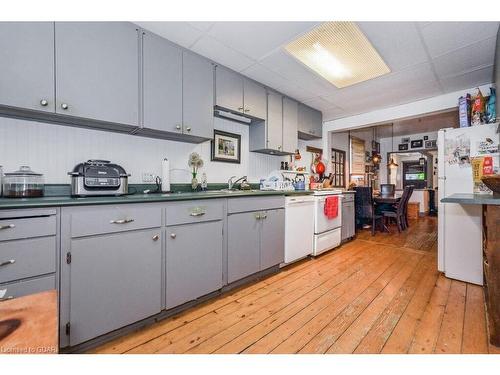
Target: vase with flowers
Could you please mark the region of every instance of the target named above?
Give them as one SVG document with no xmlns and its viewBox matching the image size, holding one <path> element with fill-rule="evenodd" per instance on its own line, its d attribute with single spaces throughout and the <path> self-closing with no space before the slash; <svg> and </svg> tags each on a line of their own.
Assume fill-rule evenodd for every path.
<svg viewBox="0 0 500 375">
<path fill-rule="evenodd" d="M 193 190 L 197 190 L 198 186 L 197 174 L 199 169 L 199 168 L 203 167 L 204 163 L 199 154 L 195 152 L 194 152 L 189 155 L 188 164 L 188 166 L 191 167 L 192 179 L 191 183 L 192 187 Z"/>
</svg>

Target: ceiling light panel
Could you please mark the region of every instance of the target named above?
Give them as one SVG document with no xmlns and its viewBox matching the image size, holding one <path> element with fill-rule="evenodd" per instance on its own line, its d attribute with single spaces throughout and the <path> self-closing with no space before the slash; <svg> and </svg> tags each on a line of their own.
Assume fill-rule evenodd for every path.
<svg viewBox="0 0 500 375">
<path fill-rule="evenodd" d="M 345 87 L 389 73 L 390 69 L 354 22 L 325 22 L 287 45 L 285 50 L 309 68 L 339 88 Z"/>
</svg>

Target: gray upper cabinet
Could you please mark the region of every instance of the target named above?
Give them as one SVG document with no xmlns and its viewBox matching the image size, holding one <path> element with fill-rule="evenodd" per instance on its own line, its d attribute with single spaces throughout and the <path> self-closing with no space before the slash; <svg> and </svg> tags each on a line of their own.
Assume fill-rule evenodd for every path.
<svg viewBox="0 0 500 375">
<path fill-rule="evenodd" d="M 260 213 L 256 212 L 247 212 L 230 215 L 228 218 L 228 257 L 227 261 L 228 273 L 228 283 L 236 281 L 259 271 L 260 269 L 260 240 L 261 224 Z"/>
<path fill-rule="evenodd" d="M 284 209 L 277 209 L 275 210 L 269 210 L 264 212 L 262 216 L 261 252 L 261 262 L 260 269 L 263 270 L 284 262 L 285 221 Z"/>
<path fill-rule="evenodd" d="M 117 123 L 135 126 L 139 126 L 139 56 L 138 29 L 134 24 L 125 22 L 55 22 L 56 86 L 56 112 L 62 114 L 84 118 Z"/>
<path fill-rule="evenodd" d="M 166 250 L 166 309 L 174 307 L 220 289 L 222 285 L 223 244 L 222 235 L 222 220 L 167 227 Z"/>
<path fill-rule="evenodd" d="M 55 112 L 54 71 L 54 24 L 50 22 L 0 22 L 0 105 L 50 112 Z"/>
<path fill-rule="evenodd" d="M 186 134 L 206 138 L 213 138 L 214 119 L 213 115 L 214 95 L 214 67 L 211 62 L 197 55 L 187 52 L 183 52 L 183 65 L 182 92 L 183 98 L 182 102 L 183 114 L 183 132 Z"/>
<path fill-rule="evenodd" d="M 283 151 L 293 153 L 298 147 L 298 103 L 295 101 L 284 96 L 283 101 Z"/>
<path fill-rule="evenodd" d="M 243 97 L 243 77 L 237 73 L 220 66 L 216 66 L 216 75 L 215 96 L 216 94 L 215 104 L 219 107 L 236 112 L 244 112 Z"/>
<path fill-rule="evenodd" d="M 266 90 L 264 86 L 258 84 L 250 79 L 244 78 L 244 87 L 243 85 L 244 93 L 244 113 L 247 115 L 264 120 L 266 118 L 267 110 L 267 105 Z"/>
<path fill-rule="evenodd" d="M 310 107 L 303 104 L 299 104 L 298 115 L 298 124 L 299 138 L 304 139 L 316 139 L 322 137 L 322 113 Z"/>
<path fill-rule="evenodd" d="M 282 147 L 283 139 L 283 98 L 280 94 L 273 92 L 269 92 L 268 95 L 267 126 L 267 148 L 274 150 L 283 151 Z"/>
<path fill-rule="evenodd" d="M 165 39 L 148 32 L 142 32 L 143 74 L 143 127 L 156 130 L 170 132 L 182 133 L 182 50 Z"/>
<path fill-rule="evenodd" d="M 87 237 L 71 240 L 71 248 L 70 281 L 70 309 L 69 316 L 71 327 L 69 343 L 75 345 L 160 312 L 162 307 L 161 300 L 162 280 L 162 268 L 161 229 L 155 229 L 118 233 L 95 237 Z"/>
</svg>

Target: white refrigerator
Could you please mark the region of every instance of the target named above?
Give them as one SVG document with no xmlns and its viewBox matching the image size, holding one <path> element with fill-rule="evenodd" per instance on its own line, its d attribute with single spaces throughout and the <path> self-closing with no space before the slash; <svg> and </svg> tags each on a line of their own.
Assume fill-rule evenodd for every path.
<svg viewBox="0 0 500 375">
<path fill-rule="evenodd" d="M 464 205 L 452 203 L 442 203 L 441 199 L 455 193 L 473 193 L 474 185 L 470 161 L 472 157 L 489 155 L 493 157 L 494 168 L 498 171 L 499 161 L 498 152 L 491 152 L 491 147 L 487 147 L 489 139 L 498 147 L 499 142 L 498 123 L 464 128 L 452 128 L 440 130 L 438 134 L 438 194 L 439 198 L 438 209 L 438 269 L 445 273 L 446 277 L 481 285 L 483 284 L 482 225 L 482 205 Z"/>
</svg>

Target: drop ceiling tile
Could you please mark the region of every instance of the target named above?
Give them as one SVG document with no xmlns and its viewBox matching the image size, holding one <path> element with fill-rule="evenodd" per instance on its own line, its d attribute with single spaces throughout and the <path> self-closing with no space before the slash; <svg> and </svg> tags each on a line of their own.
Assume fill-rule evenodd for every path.
<svg viewBox="0 0 500 375">
<path fill-rule="evenodd" d="M 281 86 L 276 88 L 278 91 L 298 101 L 304 101 L 310 99 L 311 99 L 316 96 L 313 92 L 306 90 L 296 85 L 292 84 L 288 84 L 285 86 Z"/>
<path fill-rule="evenodd" d="M 494 63 L 495 48 L 496 42 L 496 37 L 490 38 L 459 49 L 438 57 L 433 60 L 434 67 L 439 78 L 444 78 L 448 76 L 455 76 L 483 67 L 491 65 Z"/>
<path fill-rule="evenodd" d="M 324 111 L 332 107 L 332 104 L 324 99 L 320 97 L 314 97 L 316 98 L 309 99 L 304 101 L 304 104 L 321 111 Z"/>
<path fill-rule="evenodd" d="M 316 95 L 327 95 L 338 89 L 333 85 L 315 73 L 285 51 L 283 49 L 279 49 L 259 61 L 260 64 L 286 78 L 295 82 L 295 84 L 307 90 L 311 91 Z"/>
<path fill-rule="evenodd" d="M 216 40 L 210 37 L 205 35 L 198 40 L 191 48 L 195 52 L 212 60 L 236 71 L 240 71 L 250 66 L 255 63 L 255 61 L 244 55 L 228 47 Z"/>
<path fill-rule="evenodd" d="M 317 22 L 218 22 L 210 29 L 209 34 L 226 45 L 254 59 L 259 59 L 267 54 L 317 25 Z"/>
<path fill-rule="evenodd" d="M 199 30 L 191 26 L 186 22 L 136 22 L 136 24 L 143 28 L 159 35 L 169 40 L 186 48 L 188 48 L 204 34 Z"/>
<path fill-rule="evenodd" d="M 259 82 L 273 89 L 277 90 L 281 87 L 289 85 L 295 83 L 291 80 L 287 79 L 259 64 L 255 64 L 240 72 L 242 74 Z"/>
<path fill-rule="evenodd" d="M 346 112 L 343 110 L 337 107 L 332 107 L 323 111 L 323 121 L 328 121 L 347 116 L 346 115 Z"/>
<path fill-rule="evenodd" d="M 460 75 L 447 77 L 440 80 L 441 84 L 446 92 L 450 92 L 457 91 L 491 83 L 493 80 L 493 65 L 486 67 Z"/>
<path fill-rule="evenodd" d="M 206 32 L 216 23 L 214 22 L 205 22 L 197 21 L 195 22 L 188 22 L 189 25 L 195 28 L 204 32 Z"/>
<path fill-rule="evenodd" d="M 357 24 L 393 72 L 406 67 L 427 61 L 427 55 L 419 35 L 416 24 L 412 22 L 358 22 Z"/>
<path fill-rule="evenodd" d="M 499 22 L 433 22 L 429 24 L 420 26 L 422 35 L 431 57 L 433 58 L 479 41 L 496 36 L 498 29 Z"/>
</svg>

